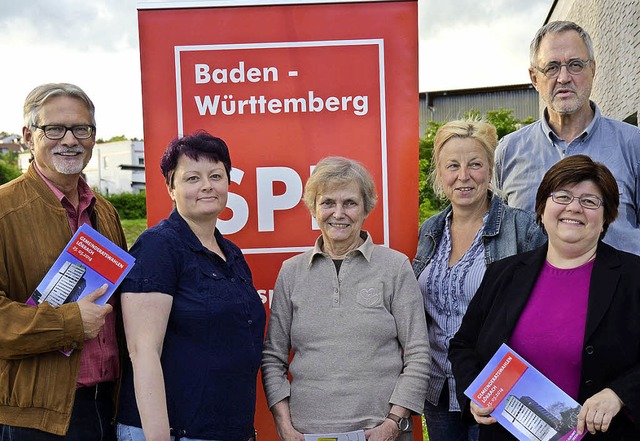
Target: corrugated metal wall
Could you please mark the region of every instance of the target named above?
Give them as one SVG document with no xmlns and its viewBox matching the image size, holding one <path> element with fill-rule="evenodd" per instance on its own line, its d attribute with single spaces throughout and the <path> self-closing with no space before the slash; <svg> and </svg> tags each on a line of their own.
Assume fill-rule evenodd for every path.
<svg viewBox="0 0 640 441">
<path fill-rule="evenodd" d="M 486 91 L 482 89 L 469 89 L 467 94 L 459 91 L 445 92 L 433 92 L 429 97 L 429 92 L 420 94 L 420 137 L 424 136 L 428 121 L 444 122 L 461 118 L 466 113 L 473 110 L 480 111 L 482 115 L 487 111 L 493 111 L 501 108 L 513 110 L 516 119 L 524 119 L 528 117 L 539 119 L 539 100 L 537 91 L 531 86 L 524 86 L 518 90 L 498 90 Z"/>
</svg>

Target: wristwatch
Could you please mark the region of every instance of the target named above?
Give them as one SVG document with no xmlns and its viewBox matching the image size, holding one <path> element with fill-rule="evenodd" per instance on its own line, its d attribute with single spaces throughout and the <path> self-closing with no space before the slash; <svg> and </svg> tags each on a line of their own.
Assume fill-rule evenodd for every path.
<svg viewBox="0 0 640 441">
<path fill-rule="evenodd" d="M 397 415 L 390 412 L 386 417 L 386 418 L 391 420 L 395 422 L 400 432 L 408 432 L 410 429 L 410 419 L 405 417 L 401 417 Z"/>
</svg>

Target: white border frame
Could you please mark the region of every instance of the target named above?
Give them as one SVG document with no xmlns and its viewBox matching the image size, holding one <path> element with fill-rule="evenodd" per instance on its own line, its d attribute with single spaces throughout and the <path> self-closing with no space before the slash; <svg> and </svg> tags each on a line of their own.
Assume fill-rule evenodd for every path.
<svg viewBox="0 0 640 441">
<path fill-rule="evenodd" d="M 250 49 L 262 49 L 304 47 L 351 46 L 370 45 L 378 46 L 378 57 L 379 69 L 381 141 L 382 187 L 382 201 L 384 246 L 389 246 L 389 237 L 388 180 L 388 157 L 387 134 L 385 82 L 384 55 L 384 39 L 364 39 L 360 40 L 337 40 L 315 41 L 258 43 L 174 46 L 175 64 L 177 121 L 178 136 L 183 136 L 183 127 L 181 73 L 180 62 L 182 52 Z M 241 249 L 246 254 L 293 253 L 305 252 L 313 247 L 280 247 L 278 248 L 253 248 Z"/>
</svg>

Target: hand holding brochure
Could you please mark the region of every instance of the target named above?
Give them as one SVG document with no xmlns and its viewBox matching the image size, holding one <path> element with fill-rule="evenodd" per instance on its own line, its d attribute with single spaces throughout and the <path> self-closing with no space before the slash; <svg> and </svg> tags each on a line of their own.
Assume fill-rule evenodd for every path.
<svg viewBox="0 0 640 441">
<path fill-rule="evenodd" d="M 35 306 L 45 301 L 54 306 L 59 306 L 66 303 L 75 302 L 105 284 L 108 286 L 106 293 L 97 300 L 96 304 L 103 305 L 107 302 L 117 287 L 134 265 L 135 259 L 108 239 L 87 224 L 83 224 L 76 232 L 30 297 L 26 303 Z M 68 356 L 72 351 L 63 351 Z"/>
<path fill-rule="evenodd" d="M 521 441 L 578 441 L 584 437 L 576 432 L 577 418 L 582 406 L 574 400 L 505 344 L 503 344 L 474 381 L 465 391 L 465 395 L 482 407 L 493 406 L 494 410 L 491 414 L 498 422 Z"/>
</svg>

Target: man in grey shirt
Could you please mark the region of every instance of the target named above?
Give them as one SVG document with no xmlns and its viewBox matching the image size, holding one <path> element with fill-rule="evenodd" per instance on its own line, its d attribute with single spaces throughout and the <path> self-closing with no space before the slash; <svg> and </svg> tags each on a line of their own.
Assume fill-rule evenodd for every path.
<svg viewBox="0 0 640 441">
<path fill-rule="evenodd" d="M 640 255 L 640 128 L 602 116 L 596 104 L 589 100 L 596 68 L 593 45 L 589 35 L 576 23 L 565 21 L 549 22 L 538 31 L 531 44 L 529 73 L 532 83 L 546 105 L 542 118 L 538 121 L 504 137 L 496 150 L 496 187 L 503 191 L 510 206 L 533 211 L 537 189 L 545 172 L 554 164 L 566 156 L 578 154 L 584 154 L 607 166 L 616 177 L 620 194 L 619 216 L 606 233 L 604 241 L 614 247 Z"/>
</svg>

